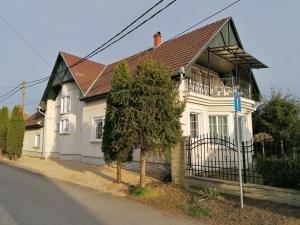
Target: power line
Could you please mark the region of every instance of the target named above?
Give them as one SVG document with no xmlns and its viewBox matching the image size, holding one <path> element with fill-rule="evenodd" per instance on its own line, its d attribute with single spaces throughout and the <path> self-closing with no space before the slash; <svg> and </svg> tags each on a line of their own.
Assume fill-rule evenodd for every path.
<svg viewBox="0 0 300 225">
<path fill-rule="evenodd" d="M 24 106 L 30 105 L 40 102 L 40 100 L 36 100 L 36 101 L 29 102 L 24 104 Z"/>
<path fill-rule="evenodd" d="M 170 41 L 181 35 L 204 22 L 213 17 L 217 15 L 241 1 L 242 0 L 238 0 L 236 1 L 231 3 L 225 7 L 221 9 L 216 12 L 205 18 L 188 28 L 176 35 L 168 39 L 166 42 Z M 103 48 L 98 51 L 102 51 L 109 47 L 111 45 L 109 45 Z M 173 1 L 169 3 L 169 5 L 174 3 L 174 1 Z M 75 89 L 73 88 L 69 89 L 67 90 L 69 91 Z M 122 39 L 122 35 L 120 38 L 115 41 L 118 41 L 120 39 Z M 132 32 L 130 31 L 126 32 L 128 33 Z M 88 80 L 88 82 L 90 81 L 92 80 Z M 136 28 L 131 29 L 133 30 Z M 115 42 L 110 43 L 112 44 Z M 151 18 L 150 16 L 149 20 Z M 93 56 L 92 54 L 91 58 Z"/>
<path fill-rule="evenodd" d="M 155 13 L 147 19 L 142 22 L 138 25 L 114 41 L 108 45 L 100 49 L 94 53 L 90 55 L 87 59 L 88 59 L 99 53 L 103 51 L 115 43 L 121 40 L 128 35 L 136 30 L 143 25 L 149 21 L 164 10 L 169 7 L 177 1 L 178 0 L 174 0 L 172 1 L 164 7 Z"/>
<path fill-rule="evenodd" d="M 5 25 L 22 41 L 25 46 L 26 44 L 26 47 L 30 50 L 46 64 L 51 67 L 51 66 L 43 56 L 28 43 L 21 35 L 21 34 L 16 31 L 0 14 L 0 18 Z"/>
<path fill-rule="evenodd" d="M 213 17 L 224 11 L 229 8 L 233 6 L 242 0 L 238 0 L 236 1 L 235 1 L 223 8 L 207 17 L 193 25 L 192 26 L 177 34 L 168 40 L 169 41 L 174 39 L 190 30 L 204 22 Z"/>
<path fill-rule="evenodd" d="M 145 20 L 135 27 L 127 32 L 123 35 L 114 41 L 109 44 L 108 43 L 117 37 L 123 32 L 145 15 L 158 5 L 162 3 L 163 0 L 162 0 L 158 2 L 144 13 L 132 22 L 120 32 L 115 35 L 114 37 L 110 39 L 83 58 L 82 58 L 70 66 L 65 69 L 65 70 L 57 72 L 57 73 L 64 72 L 73 67 L 85 61 L 108 48 L 109 47 L 122 39 L 146 23 L 164 10 L 169 7 L 177 1 L 178 0 L 174 0 L 169 3 L 164 7 Z M 188 28 L 174 36 L 166 41 L 167 42 L 183 34 L 204 22 L 236 4 L 242 0 L 238 0 L 234 2 L 233 2 L 225 7 L 207 17 Z M 27 87 L 31 87 L 37 85 L 46 81 L 50 78 L 50 76 L 46 76 L 48 77 L 41 78 L 37 80 L 28 82 L 33 84 L 27 86 Z M 20 89 L 10 95 L 6 98 L 1 100 L 0 101 L 1 102 L 14 94 L 20 90 Z M 73 89 L 75 88 L 71 88 L 69 91 Z M 14 89 L 10 91 L 11 93 Z M 89 79 L 88 82 L 90 81 Z"/>
<path fill-rule="evenodd" d="M 65 72 L 71 68 L 83 62 L 101 52 L 109 47 L 122 39 L 134 31 L 153 18 L 164 10 L 169 7 L 177 1 L 178 0 L 173 0 L 168 4 L 150 17 L 142 22 L 134 28 L 122 36 L 112 43 L 105 47 L 101 48 L 101 46 L 105 46 L 105 44 L 103 44 L 99 47 L 86 56 L 88 57 L 86 57 L 82 58 L 64 70 L 57 72 L 57 74 L 63 72 Z M 145 15 L 164 1 L 165 0 L 160 0 L 153 6 L 145 12 L 132 22 L 131 21 L 130 26 L 125 27 L 122 31 L 124 32 L 126 30 L 132 25 L 135 23 Z M 51 76 L 46 76 L 48 77 L 41 78 L 38 80 L 27 82 L 28 83 L 35 83 L 31 85 L 26 86 L 31 87 L 35 85 L 39 84 L 49 79 L 50 77 Z M 0 97 L 0 98 L 5 97 L 5 99 L 0 100 L 0 102 L 8 98 L 6 97 L 8 94 L 8 97 L 13 96 L 9 93 L 17 93 L 13 91 L 17 89 L 23 84 L 21 82 L 20 84 L 10 91 Z M 117 37 L 122 33 L 120 31 L 119 33 L 109 40 L 110 41 L 105 42 L 106 44 L 110 42 L 112 40 Z"/>
<path fill-rule="evenodd" d="M 4 101 L 15 94 L 21 90 L 21 88 L 16 89 L 14 92 L 13 92 L 4 98 L 0 100 L 0 102 L 3 102 Z"/>
<path fill-rule="evenodd" d="M 100 46 L 84 57 L 83 56 L 82 60 L 88 59 L 86 58 L 88 57 L 103 47 L 117 37 L 127 30 L 130 27 L 143 17 L 156 7 L 161 4 L 164 0 L 161 0 L 156 3 L 150 8 L 147 10 L 134 20 L 128 25 L 115 35 L 107 41 Z M 80 60 L 73 65 L 74 66 L 82 61 Z"/>
</svg>

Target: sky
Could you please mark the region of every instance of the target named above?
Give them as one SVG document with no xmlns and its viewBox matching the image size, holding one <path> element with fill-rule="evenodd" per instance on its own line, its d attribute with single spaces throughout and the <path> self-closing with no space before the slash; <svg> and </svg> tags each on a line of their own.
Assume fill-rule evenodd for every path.
<svg viewBox="0 0 300 225">
<path fill-rule="evenodd" d="M 110 38 L 143 12 L 154 4 L 158 0 L 128 0 L 124 1 L 116 0 L 105 1 L 101 0 L 53 0 L 49 1 L 33 0 L 1 0 L 0 7 L 0 14 L 47 62 L 43 61 L 30 50 L 18 38 L 4 23 L 0 20 L 0 96 L 24 80 L 29 81 L 49 76 L 59 51 L 64 51 L 80 56 L 84 56 Z M 281 1 L 277 0 L 241 0 L 239 3 L 214 17 L 199 26 L 200 27 L 225 17 L 232 16 L 243 44 L 246 51 L 266 64 L 270 68 L 254 71 L 257 82 L 263 96 L 269 96 L 271 88 L 280 89 L 284 92 L 288 92 L 298 98 L 300 97 L 299 59 L 300 45 L 296 42 L 300 41 L 300 31 L 299 27 L 300 15 L 298 11 L 300 7 L 300 1 L 296 0 Z M 156 31 L 160 31 L 166 40 L 229 4 L 234 0 L 177 0 L 176 3 L 136 31 L 121 41 L 92 58 L 92 60 L 107 64 L 153 46 L 153 35 Z M 47 82 L 27 89 L 25 111 L 32 114 L 39 103 L 28 104 L 40 100 Z M 0 104 L 10 107 L 21 102 L 21 92 L 15 95 Z M 172 0 L 164 0 L 168 3 Z"/>
</svg>

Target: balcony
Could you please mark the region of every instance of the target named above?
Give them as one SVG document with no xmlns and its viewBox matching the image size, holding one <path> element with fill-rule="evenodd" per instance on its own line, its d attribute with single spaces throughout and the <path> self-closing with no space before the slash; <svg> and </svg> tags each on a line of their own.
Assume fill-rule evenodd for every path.
<svg viewBox="0 0 300 225">
<path fill-rule="evenodd" d="M 185 80 L 185 91 L 188 92 L 198 93 L 198 94 L 216 97 L 232 97 L 233 95 L 234 86 L 236 86 L 237 91 L 239 91 L 242 97 L 249 99 L 252 99 L 251 86 L 250 84 L 246 82 L 240 81 L 238 85 L 234 85 L 238 82 L 236 82 L 234 77 L 226 78 L 211 77 L 211 80 L 206 77 L 199 77 L 198 75 L 198 79 L 192 79 L 196 76 L 194 74 L 191 79 L 189 79 Z"/>
</svg>

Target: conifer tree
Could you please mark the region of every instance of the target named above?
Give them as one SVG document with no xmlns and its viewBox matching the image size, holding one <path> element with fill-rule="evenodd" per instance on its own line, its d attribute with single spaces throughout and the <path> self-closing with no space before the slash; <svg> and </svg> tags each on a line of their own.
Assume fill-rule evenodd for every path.
<svg viewBox="0 0 300 225">
<path fill-rule="evenodd" d="M 105 120 L 103 139 L 102 146 L 102 150 L 104 154 L 104 158 L 107 163 L 117 161 L 117 183 L 121 183 L 121 171 L 122 163 L 128 161 L 132 160 L 133 147 L 132 140 L 132 133 L 130 125 L 130 112 L 129 102 L 130 86 L 132 78 L 127 65 L 125 62 L 121 62 L 116 66 L 112 82 L 112 88 L 110 92 L 107 97 L 107 106 Z"/>
<path fill-rule="evenodd" d="M 132 137 L 134 141 L 134 146 L 140 149 L 140 186 L 145 187 L 146 163 L 146 157 L 147 153 L 157 151 L 162 153 L 166 153 L 170 151 L 171 147 L 179 141 L 182 133 L 181 129 L 180 118 L 184 109 L 184 103 L 179 101 L 177 84 L 171 78 L 171 73 L 169 69 L 163 65 L 157 64 L 154 60 L 147 58 L 138 65 L 136 73 L 131 84 L 129 97 L 130 105 L 133 115 L 131 116 L 129 125 L 132 129 Z"/>
<path fill-rule="evenodd" d="M 22 153 L 23 144 L 25 128 L 25 123 L 24 121 L 22 108 L 19 106 L 15 106 L 8 124 L 7 137 L 7 151 L 10 159 L 16 159 L 20 157 Z"/>
<path fill-rule="evenodd" d="M 8 108 L 6 107 L 2 107 L 2 109 L 0 111 L 0 158 L 3 152 L 4 153 L 6 152 L 6 148 L 7 128 L 9 119 L 8 112 Z"/>
</svg>

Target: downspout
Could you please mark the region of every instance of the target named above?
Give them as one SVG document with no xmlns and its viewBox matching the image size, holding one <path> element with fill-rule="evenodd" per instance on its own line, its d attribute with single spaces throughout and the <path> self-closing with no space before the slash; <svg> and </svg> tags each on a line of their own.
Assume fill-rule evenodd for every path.
<svg viewBox="0 0 300 225">
<path fill-rule="evenodd" d="M 42 151 L 42 158 L 45 158 L 45 153 L 44 148 L 45 138 L 44 140 L 45 134 L 45 122 L 46 114 L 45 113 L 41 111 L 41 106 L 38 107 L 38 112 L 44 116 L 44 120 L 43 131 L 43 136 Z"/>
</svg>

